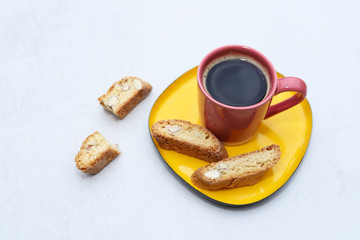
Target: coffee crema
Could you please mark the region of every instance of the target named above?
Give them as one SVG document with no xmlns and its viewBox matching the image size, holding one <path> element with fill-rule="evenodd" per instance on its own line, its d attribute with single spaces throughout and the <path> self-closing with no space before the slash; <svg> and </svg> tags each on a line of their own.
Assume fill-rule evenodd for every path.
<svg viewBox="0 0 360 240">
<path fill-rule="evenodd" d="M 237 107 L 251 106 L 261 101 L 267 95 L 269 87 L 269 75 L 266 69 L 259 63 L 252 58 L 244 55 L 225 55 L 214 60 L 207 65 L 203 75 L 203 85 L 208 93 L 216 100 L 224 104 Z"/>
</svg>

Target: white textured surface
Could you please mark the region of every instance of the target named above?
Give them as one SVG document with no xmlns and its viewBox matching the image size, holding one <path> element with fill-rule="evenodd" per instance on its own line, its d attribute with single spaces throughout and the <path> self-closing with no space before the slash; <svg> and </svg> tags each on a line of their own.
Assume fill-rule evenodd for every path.
<svg viewBox="0 0 360 240">
<path fill-rule="evenodd" d="M 360 233 L 360 175 L 359 144 L 360 128 L 359 77 L 360 55 L 360 1 L 193 1 L 183 0 L 176 3 L 169 1 L 59 1 L 18 1 L 2 0 L 0 4 L 0 151 L 1 164 L 0 185 L 0 239 L 234 239 L 355 239 Z M 298 170 L 284 187 L 270 198 L 256 205 L 235 209 L 224 208 L 210 203 L 189 190 L 170 172 L 157 153 L 150 138 L 147 123 L 151 106 L 164 89 L 179 76 L 199 63 L 203 56 L 212 49 L 225 44 L 242 44 L 251 46 L 264 53 L 281 73 L 303 78 L 307 83 L 309 91 L 308 97 L 313 113 L 313 132 L 309 148 Z M 103 109 L 96 100 L 114 82 L 125 76 L 139 76 L 153 85 L 153 91 L 140 105 L 123 120 L 118 119 Z M 95 177 L 84 174 L 75 167 L 74 158 L 84 138 L 97 129 L 110 141 L 118 144 L 123 153 Z"/>
</svg>

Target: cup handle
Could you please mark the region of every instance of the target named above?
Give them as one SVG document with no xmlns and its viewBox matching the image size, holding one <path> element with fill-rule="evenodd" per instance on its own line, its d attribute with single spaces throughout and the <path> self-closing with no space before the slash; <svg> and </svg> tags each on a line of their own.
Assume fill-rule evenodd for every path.
<svg viewBox="0 0 360 240">
<path fill-rule="evenodd" d="M 275 92 L 275 96 L 276 95 L 283 92 L 289 91 L 293 91 L 297 92 L 296 94 L 289 98 L 281 102 L 276 104 L 269 107 L 267 112 L 265 118 L 266 119 L 273 116 L 294 106 L 298 104 L 302 101 L 303 101 L 306 96 L 307 91 L 307 87 L 304 81 L 299 78 L 293 77 L 284 77 L 278 79 L 278 83 L 277 88 Z"/>
</svg>

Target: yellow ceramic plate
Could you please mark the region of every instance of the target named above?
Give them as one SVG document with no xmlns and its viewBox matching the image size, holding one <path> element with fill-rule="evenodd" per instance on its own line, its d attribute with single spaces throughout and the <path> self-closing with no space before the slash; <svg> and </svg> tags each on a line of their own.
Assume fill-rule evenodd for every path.
<svg viewBox="0 0 360 240">
<path fill-rule="evenodd" d="M 263 179 L 258 183 L 252 186 L 247 186 L 238 188 L 213 191 L 203 190 L 193 185 L 190 178 L 191 174 L 198 168 L 207 165 L 207 162 L 169 150 L 165 150 L 160 148 L 157 142 L 153 139 L 155 145 L 164 160 L 175 173 L 201 195 L 221 204 L 235 206 L 250 204 L 261 200 L 272 194 L 285 184 L 294 172 L 300 163 L 305 153 L 309 142 L 312 129 L 312 115 L 310 106 L 306 98 L 302 103 L 288 110 L 263 121 L 263 122 L 256 136 L 248 142 L 239 146 L 226 146 L 229 156 L 232 156 L 259 149 L 263 147 L 274 143 L 280 146 L 282 153 L 280 160 L 273 168 L 267 171 Z M 149 118 L 149 128 L 157 121 L 165 119 L 180 119 L 187 120 L 193 123 L 200 123 L 197 99 L 197 83 L 196 78 L 197 66 L 173 82 L 158 98 L 152 108 Z M 286 99 L 294 93 L 281 93 L 273 99 L 273 104 Z M 277 77 L 283 77 L 279 73 Z"/>
</svg>

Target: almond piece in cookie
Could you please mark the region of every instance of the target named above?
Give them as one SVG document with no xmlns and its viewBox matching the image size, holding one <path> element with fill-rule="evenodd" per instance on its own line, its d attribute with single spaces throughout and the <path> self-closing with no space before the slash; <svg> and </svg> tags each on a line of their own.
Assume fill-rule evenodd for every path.
<svg viewBox="0 0 360 240">
<path fill-rule="evenodd" d="M 75 158 L 76 166 L 77 164 L 78 169 L 84 172 L 89 173 L 95 174 L 102 170 L 105 166 L 109 164 L 112 160 L 120 154 L 117 145 L 111 144 L 98 132 L 96 132 L 87 137 L 84 141 L 79 152 L 78 153 Z"/>
<path fill-rule="evenodd" d="M 107 92 L 107 93 L 98 98 L 101 105 L 107 110 L 113 113 L 122 119 L 141 101 L 149 94 L 153 87 L 148 83 L 136 77 L 125 77 L 119 81 L 114 83 Z"/>
<path fill-rule="evenodd" d="M 161 148 L 171 150 L 197 158 L 210 162 L 215 162 L 227 157 L 228 155 L 226 150 L 222 143 L 207 129 L 198 125 L 182 120 L 175 119 L 171 120 L 162 120 L 153 124 L 151 128 L 151 134 L 158 143 Z"/>
<path fill-rule="evenodd" d="M 210 190 L 215 190 L 225 188 L 232 188 L 257 184 L 262 178 L 266 171 L 274 166 L 279 161 L 281 153 L 280 148 L 278 145 L 273 144 L 259 150 L 224 159 L 216 163 L 212 163 L 198 169 L 192 174 L 191 179 L 194 184 L 195 185 L 200 188 Z"/>
</svg>

